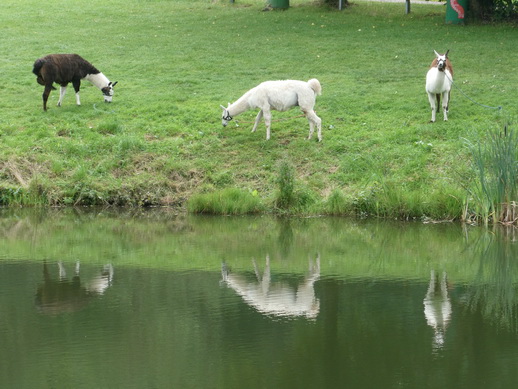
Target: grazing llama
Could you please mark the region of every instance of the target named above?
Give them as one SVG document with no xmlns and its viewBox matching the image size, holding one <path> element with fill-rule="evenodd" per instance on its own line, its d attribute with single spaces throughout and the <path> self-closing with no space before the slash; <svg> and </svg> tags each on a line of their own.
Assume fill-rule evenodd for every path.
<svg viewBox="0 0 518 389">
<path fill-rule="evenodd" d="M 76 93 L 76 104 L 80 105 L 79 91 L 82 78 L 86 79 L 100 89 L 103 93 L 105 102 L 112 102 L 113 88 L 118 82 L 113 83 L 101 72 L 90 63 L 76 54 L 51 54 L 35 61 L 33 69 L 33 73 L 37 76 L 37 82 L 45 87 L 43 94 L 43 109 L 47 111 L 47 101 L 51 90 L 55 90 L 54 83 L 60 84 L 60 96 L 57 105 L 61 106 L 66 90 L 68 83 L 72 82 L 74 88 Z"/>
<path fill-rule="evenodd" d="M 448 112 L 451 88 L 453 81 L 453 70 L 452 65 L 447 56 L 449 52 L 449 50 L 443 55 L 439 54 L 434 50 L 436 57 L 433 61 L 426 77 L 426 89 L 431 107 L 432 113 L 431 122 L 436 122 L 436 114 L 439 110 L 441 99 L 441 95 L 443 100 L 442 105 L 444 116 L 444 121 L 448 121 Z"/>
<path fill-rule="evenodd" d="M 229 103 L 227 107 L 221 106 L 223 110 L 222 119 L 222 125 L 226 126 L 233 117 L 251 109 L 259 108 L 260 110 L 256 117 L 252 132 L 255 132 L 260 121 L 264 117 L 266 128 L 266 139 L 270 140 L 271 114 L 271 110 L 286 111 L 295 106 L 299 106 L 307 119 L 310 127 L 308 139 L 311 139 L 316 125 L 318 133 L 318 141 L 322 141 L 321 126 L 321 120 L 315 113 L 314 108 L 316 96 L 321 94 L 321 87 L 320 82 L 316 79 L 312 79 L 307 82 L 294 80 L 268 81 L 262 83 L 248 91 L 233 104 Z"/>
</svg>

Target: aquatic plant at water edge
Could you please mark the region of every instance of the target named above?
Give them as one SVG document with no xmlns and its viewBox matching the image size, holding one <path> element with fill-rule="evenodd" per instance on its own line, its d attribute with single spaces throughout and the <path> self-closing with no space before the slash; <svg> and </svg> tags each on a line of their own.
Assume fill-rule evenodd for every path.
<svg viewBox="0 0 518 389">
<path fill-rule="evenodd" d="M 468 195 L 465 206 L 464 219 L 468 221 L 481 221 L 486 224 L 499 222 L 509 224 L 517 223 L 518 219 L 518 133 L 512 128 L 506 125 L 502 131 L 489 131 L 486 141 L 479 141 L 475 144 L 467 142 L 467 145 L 471 152 L 472 158 L 472 167 L 475 178 L 472 184 L 467 187 Z"/>
</svg>

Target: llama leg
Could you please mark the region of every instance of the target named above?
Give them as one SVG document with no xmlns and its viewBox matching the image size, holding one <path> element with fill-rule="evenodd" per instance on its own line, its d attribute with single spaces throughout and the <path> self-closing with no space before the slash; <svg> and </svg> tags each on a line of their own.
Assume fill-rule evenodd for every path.
<svg viewBox="0 0 518 389">
<path fill-rule="evenodd" d="M 81 105 L 80 100 L 79 92 L 80 90 L 80 80 L 74 80 L 72 81 L 75 92 L 76 99 L 76 103 L 79 107 Z"/>
<path fill-rule="evenodd" d="M 66 92 L 66 86 L 61 86 L 60 89 L 60 96 L 58 101 L 57 106 L 61 106 Z"/>
<path fill-rule="evenodd" d="M 309 141 L 312 137 L 314 132 L 314 128 L 316 124 L 317 129 L 318 139 L 319 142 L 322 141 L 321 126 L 321 120 L 316 114 L 313 110 L 311 110 L 305 113 L 309 123 L 310 127 L 310 129 L 308 139 Z"/>
<path fill-rule="evenodd" d="M 264 119 L 266 126 L 266 140 L 269 140 L 270 138 L 271 119 L 271 111 L 269 110 L 264 110 L 263 113 Z"/>
<path fill-rule="evenodd" d="M 46 84 L 44 90 L 42 97 L 43 99 L 43 108 L 45 112 L 47 109 L 47 103 L 49 95 L 52 89 L 52 84 Z"/>
<path fill-rule="evenodd" d="M 436 112 L 437 108 L 435 95 L 430 93 L 428 93 L 428 96 L 432 112 L 431 122 L 435 122 L 436 118 Z"/>
<path fill-rule="evenodd" d="M 448 115 L 449 97 L 449 92 L 445 92 L 444 94 L 443 92 L 443 105 L 442 103 L 444 117 L 444 121 L 448 121 Z"/>
<path fill-rule="evenodd" d="M 264 111 L 260 110 L 256 117 L 255 122 L 253 128 L 251 132 L 255 132 L 257 128 L 259 123 L 263 116 L 263 112 Z"/>
</svg>

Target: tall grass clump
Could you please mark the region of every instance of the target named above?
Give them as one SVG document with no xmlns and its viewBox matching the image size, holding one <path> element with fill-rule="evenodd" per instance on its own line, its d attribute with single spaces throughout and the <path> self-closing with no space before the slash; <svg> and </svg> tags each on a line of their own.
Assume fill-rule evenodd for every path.
<svg viewBox="0 0 518 389">
<path fill-rule="evenodd" d="M 434 190 L 431 190 L 427 193 L 410 189 L 392 182 L 381 180 L 381 182 L 374 182 L 369 187 L 362 191 L 353 199 L 352 206 L 356 214 L 361 217 L 374 216 L 381 218 L 393 218 L 401 220 L 413 220 L 417 219 L 428 220 L 453 220 L 461 218 L 462 202 L 461 197 L 455 187 L 447 185 L 442 185 Z"/>
<path fill-rule="evenodd" d="M 331 215 L 346 215 L 352 212 L 351 207 L 346 197 L 340 189 L 334 189 L 329 196 L 325 204 L 325 213 Z"/>
<path fill-rule="evenodd" d="M 318 207 L 319 199 L 315 192 L 302 182 L 297 182 L 296 177 L 296 170 L 291 161 L 284 159 L 278 165 L 277 177 L 275 181 L 277 185 L 274 196 L 273 204 L 276 211 L 285 214 L 305 214 L 310 213 Z"/>
<path fill-rule="evenodd" d="M 294 168 L 292 164 L 285 160 L 280 162 L 279 171 L 277 180 L 278 190 L 275 201 L 276 206 L 281 209 L 288 209 L 294 204 L 295 200 L 294 192 L 295 180 Z"/>
<path fill-rule="evenodd" d="M 188 211 L 192 213 L 201 214 L 228 215 L 240 215 L 258 213 L 262 210 L 261 201 L 255 192 L 249 192 L 234 188 L 228 188 L 216 192 L 194 195 L 188 200 L 187 207 Z"/>
<path fill-rule="evenodd" d="M 518 220 L 518 133 L 513 129 L 505 125 L 503 132 L 489 132 L 486 142 L 480 141 L 475 144 L 471 143 L 467 144 L 471 152 L 473 170 L 475 178 L 474 182 L 468 186 L 468 196 L 465 207 L 464 219 L 471 222 L 481 221 L 486 225 L 495 223 L 516 224 Z"/>
</svg>

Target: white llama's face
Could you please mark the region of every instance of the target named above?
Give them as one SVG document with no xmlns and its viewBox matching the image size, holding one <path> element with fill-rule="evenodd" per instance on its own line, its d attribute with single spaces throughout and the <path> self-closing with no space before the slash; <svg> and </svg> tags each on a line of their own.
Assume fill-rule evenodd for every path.
<svg viewBox="0 0 518 389">
<path fill-rule="evenodd" d="M 230 115 L 228 111 L 225 107 L 221 105 L 220 107 L 223 109 L 222 118 L 222 124 L 225 128 L 228 124 L 228 122 L 232 120 L 232 116 Z"/>
<path fill-rule="evenodd" d="M 446 54 L 440 55 L 442 54 L 438 54 L 435 50 L 435 52 L 437 59 L 437 67 L 439 71 L 444 71 L 446 67 L 446 63 L 448 51 Z"/>
</svg>

